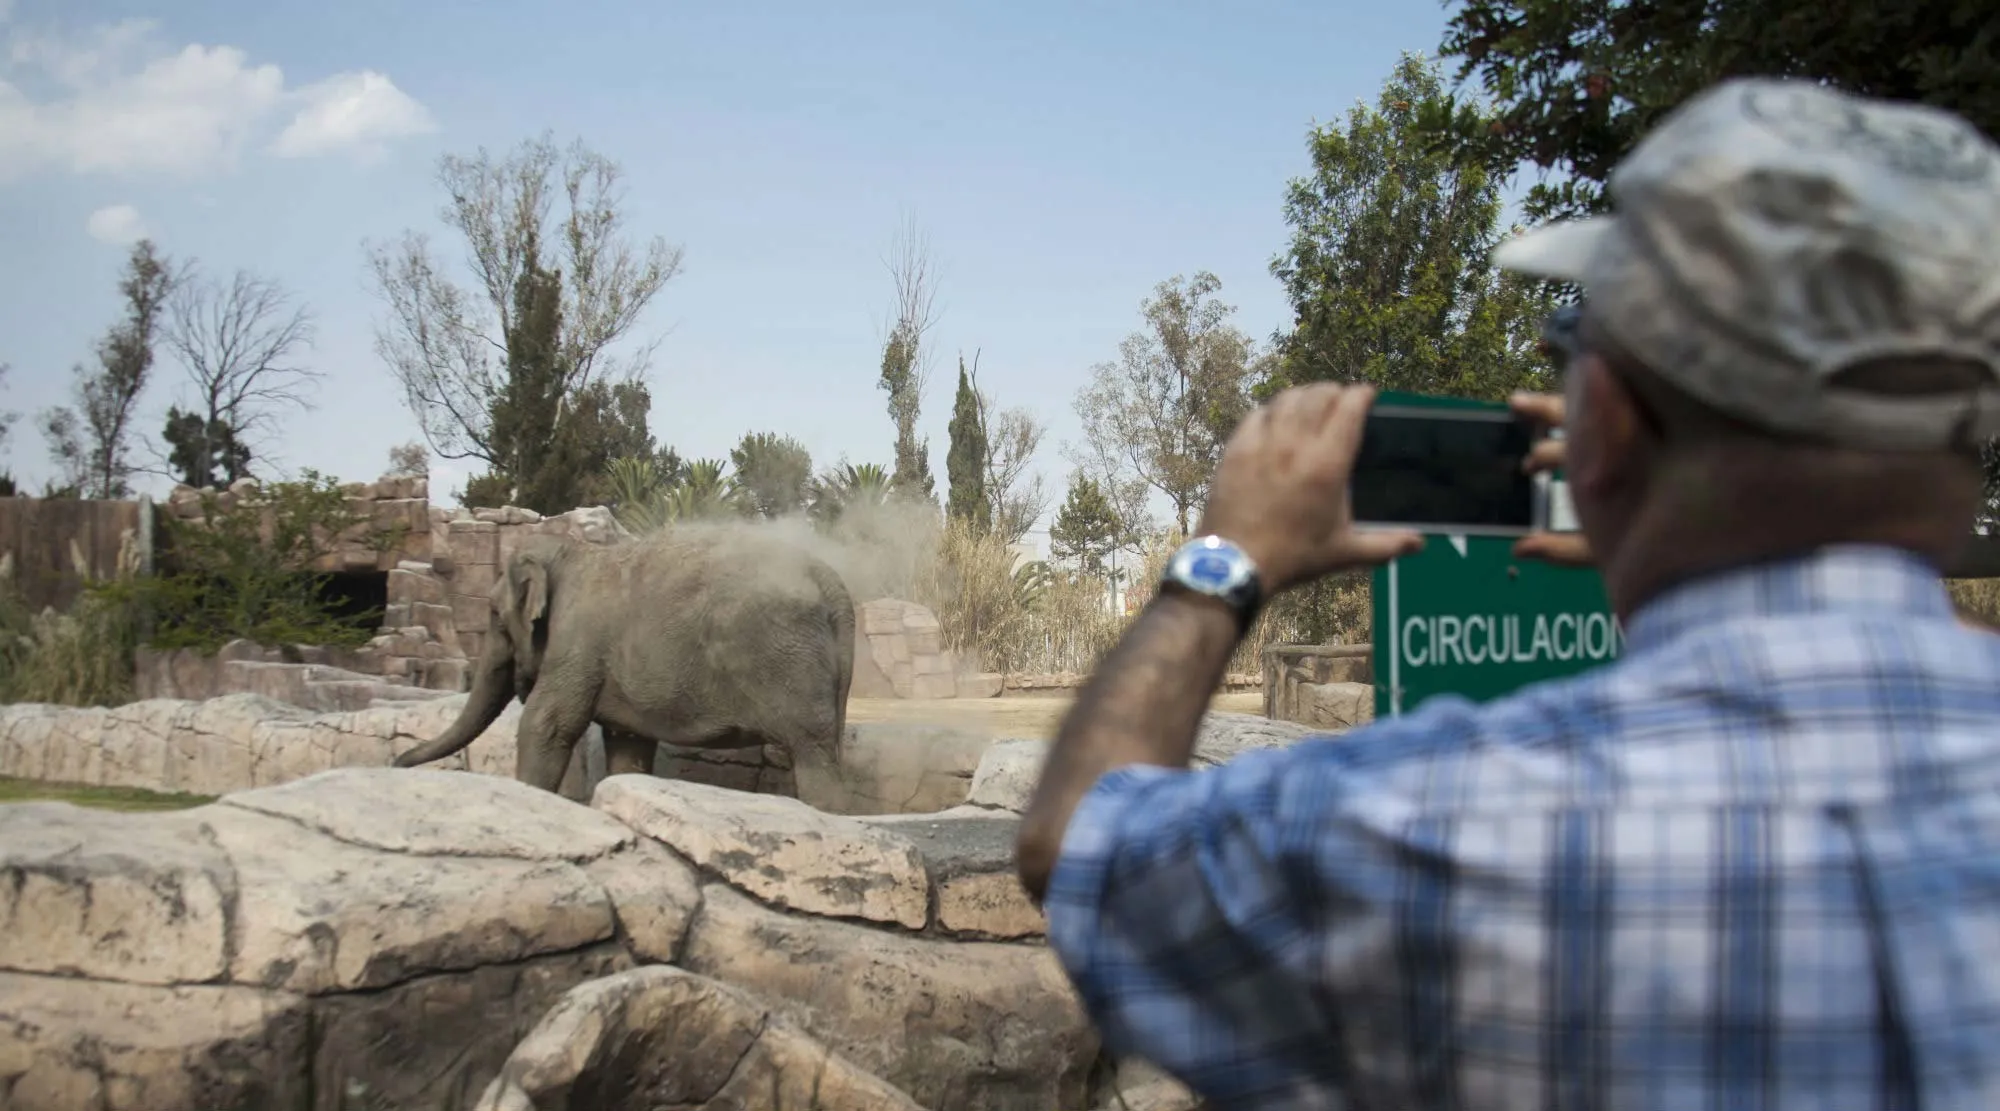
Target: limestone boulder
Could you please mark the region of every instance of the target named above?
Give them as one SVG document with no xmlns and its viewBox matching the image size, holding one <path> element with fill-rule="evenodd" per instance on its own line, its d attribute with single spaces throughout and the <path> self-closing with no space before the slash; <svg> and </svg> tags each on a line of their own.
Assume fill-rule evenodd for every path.
<svg viewBox="0 0 2000 1111">
<path fill-rule="evenodd" d="M 722 884 L 709 884 L 680 966 L 753 992 L 828 1048 L 891 1083 L 924 1106 L 972 1111 L 1033 1111 L 1086 1106 L 1089 1074 L 1100 1045 L 1054 955 L 1046 947 L 924 938 L 846 922 L 795 916 L 762 905 Z"/>
<path fill-rule="evenodd" d="M 312 1007 L 304 997 L 234 986 L 153 986 L 69 977 L 0 972 L 0 1103 L 13 1111 L 190 1111 L 231 1108 L 301 1111 L 311 1107 Z"/>
<path fill-rule="evenodd" d="M 667 966 L 636 969 L 573 988 L 522 1040 L 478 1102 L 476 1111 L 652 1111 L 659 1108 L 711 1111 L 757 1108 L 772 1111 L 922 1111 L 906 1094 L 835 1053 L 752 995 L 717 981 Z"/>
<path fill-rule="evenodd" d="M 1297 712 L 1301 722 L 1308 727 L 1325 730 L 1344 730 L 1371 721 L 1373 717 L 1375 688 L 1372 684 L 1349 682 L 1299 683 L 1295 695 Z"/>
<path fill-rule="evenodd" d="M 383 704 L 355 712 L 316 713 L 254 694 L 237 694 L 201 701 L 153 700 L 109 708 L 75 708 L 34 705 L 0 706 L 0 776 L 70 783 L 216 795 L 284 783 L 335 767 L 387 767 L 396 754 L 429 740 L 450 725 L 465 702 L 465 696 Z M 517 703 L 466 749 L 432 766 L 511 776 Z"/>
<path fill-rule="evenodd" d="M 694 864 L 773 905 L 810 913 L 921 929 L 927 924 L 929 881 L 921 855 L 909 840 L 853 819 L 820 812 L 793 798 L 740 792 L 637 775 L 607 777 L 596 789 L 593 805 L 632 828 L 658 840 Z"/>
<path fill-rule="evenodd" d="M 0 807 L 0 1044 L 0 1102 L 11 1108 L 128 1107 L 173 1111 L 230 1107 L 340 1111 L 350 1107 L 461 1108 L 470 1104 L 539 1015 L 569 988 L 649 960 L 676 960 L 699 908 L 700 889 L 692 866 L 606 815 L 502 778 L 402 769 L 349 769 L 172 813 L 130 814 L 43 803 Z"/>
<path fill-rule="evenodd" d="M 958 936 L 1010 940 L 1042 937 L 1046 931 L 1045 919 L 1018 880 L 1015 848 L 1020 820 L 1014 815 L 968 806 L 934 814 L 890 815 L 861 819 L 910 839 L 922 856 L 934 884 L 937 932 Z"/>
<path fill-rule="evenodd" d="M 1018 813 L 1024 810 L 1038 781 L 1048 748 L 1046 741 L 1013 739 L 995 742 L 986 752 L 974 774 L 967 798 L 968 804 Z M 1254 715 L 1211 710 L 1200 722 L 1191 766 L 1197 768 L 1219 766 L 1252 749 L 1286 747 L 1317 731 L 1311 726 Z"/>
<path fill-rule="evenodd" d="M 226 853 L 198 823 L 172 820 L 178 816 L 91 811 L 60 803 L 0 805 L 0 938 L 0 970 L 162 985 L 222 980 L 230 970 L 230 922 L 238 891 L 236 872 Z"/>
</svg>

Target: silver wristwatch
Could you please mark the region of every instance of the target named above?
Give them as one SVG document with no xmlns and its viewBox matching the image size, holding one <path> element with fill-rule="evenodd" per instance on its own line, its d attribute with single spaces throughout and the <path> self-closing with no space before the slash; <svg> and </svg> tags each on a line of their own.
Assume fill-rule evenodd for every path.
<svg viewBox="0 0 2000 1111">
<path fill-rule="evenodd" d="M 1247 632 L 1263 600 L 1261 580 L 1255 563 L 1235 544 L 1218 536 L 1208 535 L 1191 539 L 1174 552 L 1166 565 L 1162 581 L 1192 592 L 1224 601 L 1236 612 L 1241 628 Z"/>
</svg>

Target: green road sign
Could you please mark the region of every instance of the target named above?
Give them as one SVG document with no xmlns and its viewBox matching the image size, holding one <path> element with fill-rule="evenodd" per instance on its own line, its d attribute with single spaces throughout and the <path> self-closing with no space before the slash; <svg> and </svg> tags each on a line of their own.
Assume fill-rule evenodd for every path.
<svg viewBox="0 0 2000 1111">
<path fill-rule="evenodd" d="M 1482 702 L 1539 681 L 1573 674 L 1615 659 L 1624 639 L 1604 593 L 1601 577 L 1594 571 L 1513 559 L 1511 538 L 1432 535 L 1422 551 L 1375 569 L 1372 580 L 1373 656 L 1377 717 L 1397 716 L 1434 696 L 1451 693 Z M 1497 407 L 1487 403 L 1383 393 L 1379 400 L 1408 404 Z"/>
</svg>

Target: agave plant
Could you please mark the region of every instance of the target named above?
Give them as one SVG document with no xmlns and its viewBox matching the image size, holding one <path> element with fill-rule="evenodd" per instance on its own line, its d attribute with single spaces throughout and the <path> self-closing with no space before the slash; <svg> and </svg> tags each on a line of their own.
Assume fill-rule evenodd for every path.
<svg viewBox="0 0 2000 1111">
<path fill-rule="evenodd" d="M 1014 595 L 1017 605 L 1024 610 L 1034 609 L 1054 584 L 1056 580 L 1054 567 L 1046 560 L 1035 560 L 1024 563 L 1013 572 Z"/>
<path fill-rule="evenodd" d="M 669 484 L 652 459 L 645 456 L 627 456 L 610 461 L 607 473 L 615 506 L 614 515 L 620 524 L 632 533 L 641 534 L 663 528 L 674 519 Z"/>
</svg>

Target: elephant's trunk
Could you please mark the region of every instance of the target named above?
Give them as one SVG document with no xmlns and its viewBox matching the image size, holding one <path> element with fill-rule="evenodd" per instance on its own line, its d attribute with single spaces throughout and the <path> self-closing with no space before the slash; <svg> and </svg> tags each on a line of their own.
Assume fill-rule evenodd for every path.
<svg viewBox="0 0 2000 1111">
<path fill-rule="evenodd" d="M 462 750 L 493 724 L 514 696 L 512 645 L 503 632 L 496 628 L 489 633 L 468 700 L 451 726 L 434 740 L 402 754 L 395 759 L 396 767 L 413 767 L 440 759 Z"/>
</svg>

